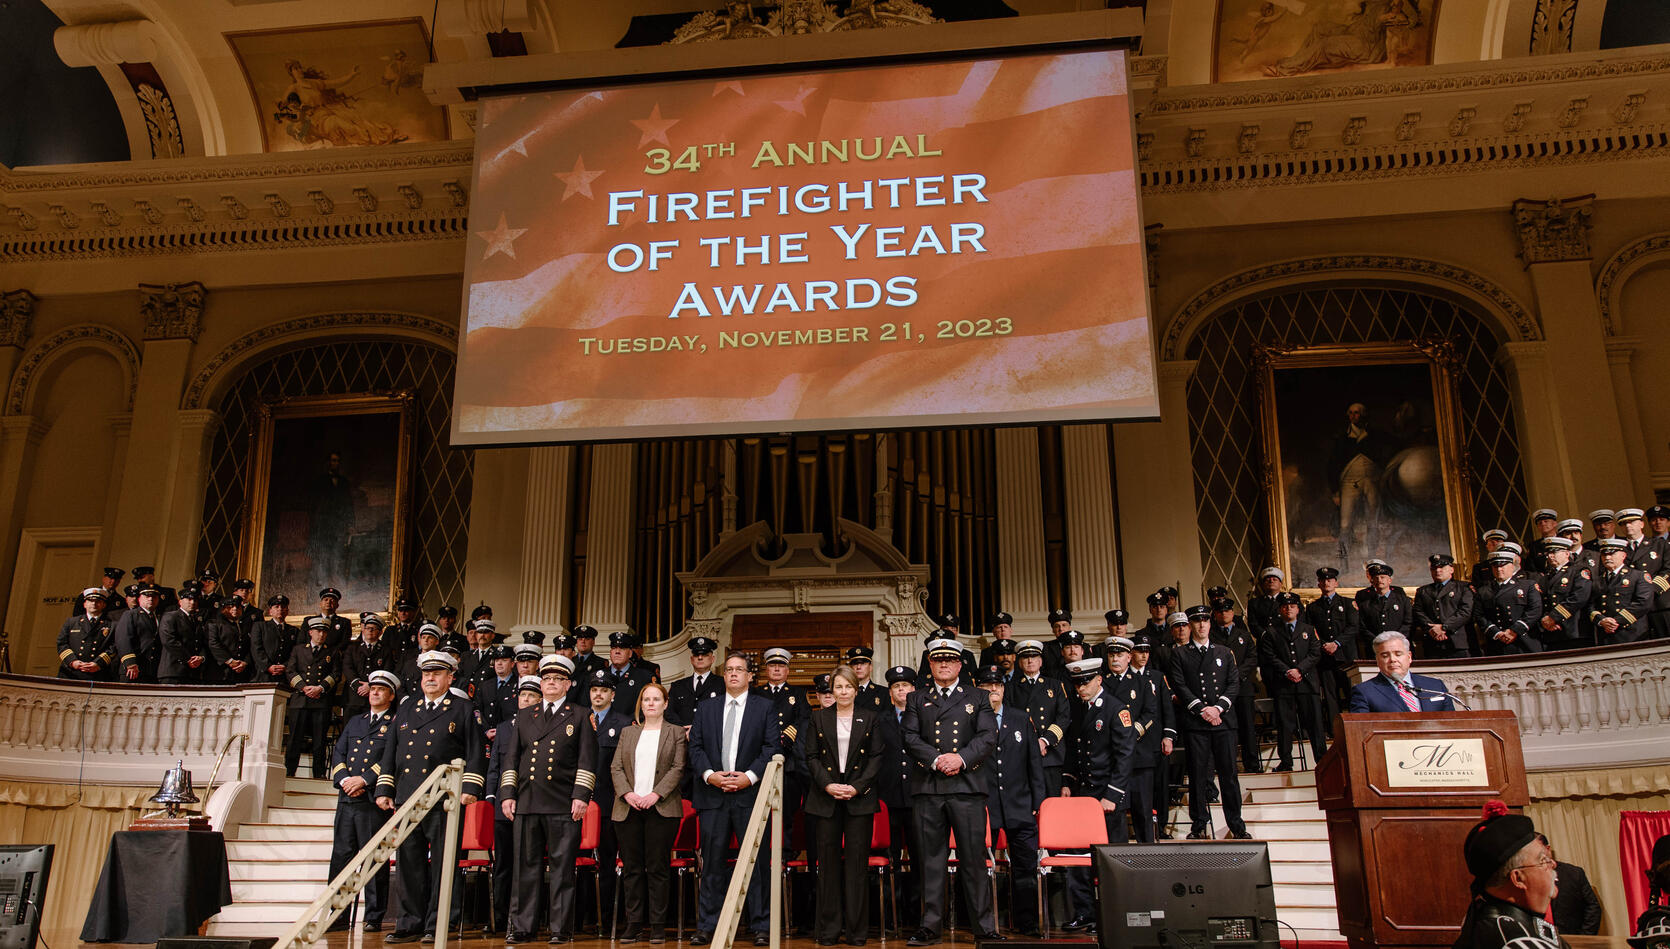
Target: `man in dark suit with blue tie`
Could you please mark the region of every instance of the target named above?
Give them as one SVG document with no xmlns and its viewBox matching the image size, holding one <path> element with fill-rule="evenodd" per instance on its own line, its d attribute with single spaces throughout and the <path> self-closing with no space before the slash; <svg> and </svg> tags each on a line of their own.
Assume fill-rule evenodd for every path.
<svg viewBox="0 0 1670 949">
<path fill-rule="evenodd" d="M 1412 660 L 1411 646 L 1407 637 L 1396 631 L 1387 631 L 1377 636 L 1372 644 L 1380 675 L 1365 680 L 1353 688 L 1348 711 L 1352 713 L 1454 711 L 1454 705 L 1443 682 L 1436 678 L 1409 673 Z"/>
<path fill-rule="evenodd" d="M 727 845 L 733 832 L 740 840 L 746 833 L 748 818 L 756 800 L 758 785 L 772 756 L 778 752 L 780 738 L 774 704 L 766 697 L 748 692 L 753 672 L 745 655 L 733 652 L 724 662 L 725 694 L 697 706 L 689 739 L 689 761 L 696 778 L 692 802 L 699 815 L 703 866 L 711 869 L 701 876 L 696 931 L 689 940 L 693 946 L 711 943 L 731 876 L 725 869 Z M 745 908 L 756 946 L 769 945 L 769 899 L 766 888 L 770 869 L 757 865 L 768 858 L 762 846 L 747 888 Z"/>
</svg>

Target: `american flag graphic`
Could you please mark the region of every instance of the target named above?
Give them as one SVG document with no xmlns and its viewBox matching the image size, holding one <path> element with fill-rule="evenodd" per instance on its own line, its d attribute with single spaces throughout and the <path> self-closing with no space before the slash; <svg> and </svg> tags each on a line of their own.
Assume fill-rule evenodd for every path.
<svg viewBox="0 0 1670 949">
<path fill-rule="evenodd" d="M 483 101 L 479 115 L 453 439 L 460 444 L 1158 415 L 1141 223 L 1122 51 L 1091 51 L 513 95 Z M 823 185 L 833 206 L 843 183 L 851 192 L 869 182 L 872 206 L 803 214 L 793 203 L 805 185 Z M 679 242 L 655 269 L 611 270 L 610 248 Z M 909 277 L 910 305 L 846 308 L 849 280 L 862 301 Z M 715 208 L 735 216 L 668 220 L 669 193 L 693 193 L 698 216 L 718 191 Z M 764 142 L 785 164 L 791 146 L 849 159 L 791 165 L 756 161 Z M 767 247 L 769 262 L 756 252 L 737 265 L 735 243 Z M 694 292 L 711 315 L 677 307 Z M 780 261 L 781 235 L 805 233 Z M 742 216 L 742 188 L 760 202 Z M 877 232 L 888 227 L 897 244 L 877 244 Z M 620 268 L 635 260 L 635 250 L 617 252 Z M 832 293 L 808 299 L 808 283 Z M 952 200 L 954 179 L 969 185 Z"/>
</svg>

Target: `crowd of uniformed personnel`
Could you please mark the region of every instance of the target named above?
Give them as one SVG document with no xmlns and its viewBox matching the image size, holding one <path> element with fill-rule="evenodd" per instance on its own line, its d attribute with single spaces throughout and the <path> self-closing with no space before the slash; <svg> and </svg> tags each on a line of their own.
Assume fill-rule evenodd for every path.
<svg viewBox="0 0 1670 949">
<path fill-rule="evenodd" d="M 1465 579 L 1447 552 L 1429 557 L 1430 580 L 1409 597 L 1383 560 L 1369 560 L 1355 595 L 1342 594 L 1337 567 L 1316 570 L 1317 596 L 1304 602 L 1275 566 L 1261 570 L 1243 611 L 1222 586 L 1207 591 L 1206 603 L 1182 609 L 1172 587 L 1150 594 L 1145 626 L 1115 608 L 1091 643 L 1062 609 L 1048 615 L 1049 635 L 1018 639 L 1012 616 L 998 612 L 987 624 L 990 640 L 976 659 L 956 616 L 941 616 L 917 666 L 895 666 L 874 679 L 872 649 L 849 649 L 834 688 L 824 675 L 811 692 L 790 683 L 788 650 L 766 650 L 761 684 L 751 663 L 746 683 L 772 710 L 769 741 L 786 759 L 785 810 L 804 820 L 807 858 L 830 779 L 815 738 L 813 709 L 830 707 L 880 720 L 862 732 L 878 763 L 835 786 L 842 802 L 869 794 L 886 805 L 893 859 L 904 868 L 898 916 L 912 928 L 911 945 L 936 945 L 946 919 L 946 862 L 953 835 L 962 863 L 984 862 L 982 823 L 1004 834 L 1013 878 L 1007 928 L 1037 934 L 1038 810 L 1046 797 L 1087 795 L 1101 802 L 1111 842 L 1168 839 L 1171 810 L 1188 786 L 1190 839 L 1212 836 L 1210 803 L 1221 803 L 1228 837 L 1246 838 L 1237 773 L 1263 771 L 1254 702 L 1261 692 L 1272 699 L 1279 772 L 1293 769 L 1293 741 L 1306 738 L 1313 759 L 1323 754 L 1332 717 L 1347 707 L 1352 666 L 1380 633 L 1402 632 L 1424 659 L 1503 655 L 1629 642 L 1670 632 L 1670 508 L 1592 512 L 1588 541 L 1581 521 L 1536 511 L 1536 537 L 1520 545 L 1501 530 L 1484 534 L 1485 555 Z M 397 600 L 391 619 L 362 612 L 357 625 L 338 613 L 339 591 L 320 589 L 317 610 L 293 625 L 286 595 L 271 595 L 258 616 L 247 579 L 222 593 L 209 573 L 167 590 L 142 566 L 119 595 L 120 569 L 85 591 L 59 637 L 62 677 L 169 683 L 276 682 L 290 689 L 286 769 L 293 775 L 307 744 L 315 776 L 328 776 L 341 791 L 335 859 L 340 867 L 440 762 L 462 758 L 467 795 L 496 803 L 492 926 L 519 943 L 541 925 L 566 942 L 589 902 L 574 899 L 577 822 L 594 796 L 607 810 L 626 791 L 609 785 L 618 742 L 641 716 L 640 694 L 661 676 L 633 633 L 613 632 L 602 655 L 588 625 L 550 639 L 533 630 L 506 644 L 484 605 L 462 627 L 450 606 L 427 622 L 412 599 Z M 426 854 L 444 825 L 428 821 L 401 849 L 402 905 L 392 943 L 434 934 L 436 873 Z M 664 688 L 665 720 L 689 734 L 704 703 L 724 703 L 730 669 L 714 670 L 718 642 L 690 639 L 692 674 Z M 976 935 L 995 938 L 998 924 L 988 890 L 965 872 L 962 897 Z M 1062 898 L 1070 931 L 1096 926 L 1089 879 L 1069 874 Z M 367 889 L 364 925 L 379 930 L 388 904 L 386 874 Z M 701 781 L 735 792 L 741 774 L 708 767 Z M 616 843 L 607 819 L 597 859 L 613 866 Z M 627 930 L 628 937 L 660 938 L 653 926 Z M 604 874 L 603 904 L 612 905 L 613 874 Z M 864 934 L 840 931 L 840 938 L 861 945 Z M 840 893 L 819 886 L 820 902 Z"/>
</svg>

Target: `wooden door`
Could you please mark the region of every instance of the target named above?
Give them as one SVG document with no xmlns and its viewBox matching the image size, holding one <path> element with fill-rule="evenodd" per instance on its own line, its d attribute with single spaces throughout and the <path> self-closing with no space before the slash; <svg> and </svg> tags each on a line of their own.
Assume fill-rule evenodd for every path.
<svg viewBox="0 0 1670 949">
<path fill-rule="evenodd" d="M 765 649 L 779 646 L 788 649 L 794 655 L 790 665 L 790 682 L 807 686 L 815 675 L 828 673 L 843 660 L 847 649 L 853 646 L 871 646 L 874 641 L 874 618 L 871 611 L 857 611 L 756 614 L 736 614 L 732 620 L 731 649 L 749 653 L 758 662 Z"/>
<path fill-rule="evenodd" d="M 12 671 L 22 674 L 56 676 L 60 665 L 56 643 L 58 634 L 81 590 L 93 584 L 93 557 L 99 531 L 95 529 L 54 529 L 50 530 L 24 530 L 21 542 L 15 578 L 20 585 L 13 593 L 6 623 L 16 633 L 11 658 Z"/>
</svg>

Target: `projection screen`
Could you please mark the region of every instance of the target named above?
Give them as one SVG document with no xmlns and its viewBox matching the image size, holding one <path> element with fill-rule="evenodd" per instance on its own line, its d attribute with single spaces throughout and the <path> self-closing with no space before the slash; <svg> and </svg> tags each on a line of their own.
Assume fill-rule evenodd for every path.
<svg viewBox="0 0 1670 949">
<path fill-rule="evenodd" d="M 565 90 L 484 98 L 479 107 L 452 440 L 459 445 L 1158 417 L 1142 228 L 1124 52 L 1092 50 Z"/>
</svg>

